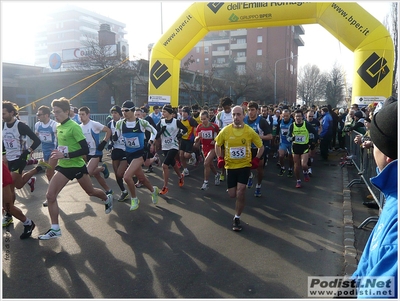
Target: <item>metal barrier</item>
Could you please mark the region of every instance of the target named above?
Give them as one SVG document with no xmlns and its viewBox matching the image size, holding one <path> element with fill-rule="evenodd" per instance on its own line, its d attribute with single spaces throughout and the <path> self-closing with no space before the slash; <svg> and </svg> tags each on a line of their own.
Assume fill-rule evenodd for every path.
<svg viewBox="0 0 400 301">
<path fill-rule="evenodd" d="M 353 179 L 346 187 L 350 187 L 356 184 L 365 184 L 367 187 L 374 200 L 379 207 L 379 214 L 380 214 L 384 205 L 385 199 L 383 193 L 378 189 L 370 182 L 370 178 L 371 178 L 377 175 L 376 170 L 376 162 L 375 162 L 372 149 L 366 149 L 355 143 L 354 140 L 357 135 L 363 135 L 355 131 L 351 131 L 346 137 L 346 148 L 350 159 L 356 168 L 360 177 L 359 179 Z M 362 228 L 371 222 L 375 222 L 379 219 L 379 215 L 377 216 L 371 216 L 364 220 L 357 228 Z"/>
</svg>

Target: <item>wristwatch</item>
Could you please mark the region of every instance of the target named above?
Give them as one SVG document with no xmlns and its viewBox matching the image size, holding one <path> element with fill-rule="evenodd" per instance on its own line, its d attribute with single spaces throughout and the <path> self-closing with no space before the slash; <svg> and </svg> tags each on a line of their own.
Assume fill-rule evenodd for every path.
<svg viewBox="0 0 400 301">
<path fill-rule="evenodd" d="M 64 158 L 69 158 L 68 153 L 64 153 L 63 156 L 64 154 Z"/>
</svg>

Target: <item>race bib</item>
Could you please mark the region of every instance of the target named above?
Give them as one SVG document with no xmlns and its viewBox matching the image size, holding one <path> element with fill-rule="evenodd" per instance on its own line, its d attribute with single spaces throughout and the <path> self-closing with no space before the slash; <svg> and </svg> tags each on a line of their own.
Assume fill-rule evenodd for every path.
<svg viewBox="0 0 400 301">
<path fill-rule="evenodd" d="M 165 137 L 163 141 L 165 145 L 168 145 L 172 143 L 173 142 L 173 138 L 169 137 Z"/>
<path fill-rule="evenodd" d="M 288 129 L 281 129 L 281 134 L 285 136 L 288 132 Z"/>
<path fill-rule="evenodd" d="M 298 136 L 295 136 L 295 142 L 298 143 L 305 143 L 306 139 L 306 137 L 302 135 Z"/>
<path fill-rule="evenodd" d="M 4 141 L 5 147 L 10 150 L 17 150 L 18 148 L 18 144 L 17 139 L 9 138 L 5 138 Z"/>
<path fill-rule="evenodd" d="M 205 139 L 213 139 L 213 133 L 212 135 L 213 131 L 212 130 L 208 130 L 206 131 L 201 131 L 202 138 Z"/>
<path fill-rule="evenodd" d="M 63 153 L 64 154 L 68 154 L 68 146 L 59 146 L 58 145 L 57 150 Z M 69 159 L 68 157 L 67 159 Z"/>
<path fill-rule="evenodd" d="M 242 159 L 246 157 L 246 147 L 233 147 L 229 149 L 230 154 L 230 158 L 233 159 Z"/>
<path fill-rule="evenodd" d="M 51 133 L 47 132 L 39 132 L 39 139 L 43 142 L 51 142 L 52 140 Z"/>
<path fill-rule="evenodd" d="M 140 146 L 138 137 L 132 137 L 130 138 L 125 138 L 126 147 L 127 146 L 131 148 L 139 148 Z"/>
</svg>

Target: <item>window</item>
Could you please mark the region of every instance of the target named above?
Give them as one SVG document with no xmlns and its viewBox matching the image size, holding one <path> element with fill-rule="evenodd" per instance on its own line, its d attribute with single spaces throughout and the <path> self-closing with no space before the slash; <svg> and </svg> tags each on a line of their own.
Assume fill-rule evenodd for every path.
<svg viewBox="0 0 400 301">
<path fill-rule="evenodd" d="M 257 43 L 262 43 L 262 36 L 257 36 Z"/>
<path fill-rule="evenodd" d="M 225 46 L 218 46 L 217 49 L 217 51 L 225 51 Z"/>
<path fill-rule="evenodd" d="M 204 74 L 209 74 L 209 70 L 207 69 L 205 69 L 204 72 Z"/>
<path fill-rule="evenodd" d="M 225 62 L 225 58 L 217 58 L 217 63 L 220 64 L 224 64 Z"/>
<path fill-rule="evenodd" d="M 200 63 L 200 59 L 198 57 L 196 60 L 196 63 Z"/>
<path fill-rule="evenodd" d="M 257 62 L 256 65 L 256 70 L 262 70 L 262 62 Z"/>
<path fill-rule="evenodd" d="M 237 52 L 237 57 L 246 57 L 246 52 Z"/>
<path fill-rule="evenodd" d="M 208 65 L 209 63 L 209 58 L 205 58 L 204 63 L 204 65 Z"/>
<path fill-rule="evenodd" d="M 204 47 L 204 53 L 207 53 L 205 54 L 209 53 L 209 47 L 207 46 L 208 47 Z"/>
<path fill-rule="evenodd" d="M 245 74 L 246 72 L 246 70 L 245 65 L 237 65 L 236 68 L 237 73 L 240 74 Z"/>
<path fill-rule="evenodd" d="M 200 51 L 200 47 L 196 47 L 196 53 L 199 53 Z"/>
<path fill-rule="evenodd" d="M 244 38 L 238 38 L 237 40 L 237 44 L 246 44 L 246 39 Z"/>
<path fill-rule="evenodd" d="M 262 49 L 258 49 L 257 52 L 257 56 L 262 56 Z"/>
</svg>

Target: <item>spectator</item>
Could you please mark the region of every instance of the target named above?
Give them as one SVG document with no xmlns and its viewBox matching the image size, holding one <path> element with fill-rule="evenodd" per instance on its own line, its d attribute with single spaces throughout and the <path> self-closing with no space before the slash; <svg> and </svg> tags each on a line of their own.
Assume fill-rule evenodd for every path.
<svg viewBox="0 0 400 301">
<path fill-rule="evenodd" d="M 361 111 L 356 111 L 354 114 L 354 125 L 349 127 L 349 131 L 355 131 L 363 135 L 367 132 L 366 131 L 364 124 L 364 119 L 363 115 Z"/>
<path fill-rule="evenodd" d="M 329 104 L 328 103 L 327 107 L 330 114 L 332 118 L 332 138 L 330 148 L 332 151 L 335 150 L 336 143 L 337 137 L 337 131 L 339 118 L 337 113 L 333 110 L 331 105 Z"/>
<path fill-rule="evenodd" d="M 338 118 L 339 116 L 338 125 L 338 131 L 337 135 L 338 139 L 339 149 L 341 151 L 345 149 L 345 141 L 344 137 L 343 132 L 345 121 L 347 115 L 344 109 L 342 107 L 340 110 L 339 108 L 339 113 Z"/>
<path fill-rule="evenodd" d="M 357 269 L 352 276 L 355 280 L 360 277 L 371 277 L 390 276 L 394 277 L 394 299 L 398 296 L 397 288 L 398 280 L 398 159 L 398 135 L 397 130 L 398 110 L 397 99 L 390 97 L 386 101 L 382 109 L 376 113 L 372 120 L 370 132 L 374 147 L 373 151 L 378 173 L 376 177 L 371 178 L 371 183 L 375 185 L 384 195 L 386 200 L 378 220 L 367 242 L 359 262 Z M 372 287 L 369 291 L 370 295 L 361 296 L 364 298 L 377 297 L 377 293 Z M 366 278 L 361 278 L 359 285 L 365 284 Z"/>
<path fill-rule="evenodd" d="M 332 136 L 332 118 L 327 107 L 324 107 L 321 109 L 322 117 L 320 121 L 322 128 L 320 134 L 319 132 L 320 142 L 320 154 L 323 161 L 327 161 L 328 159 L 329 147 L 331 142 Z"/>
</svg>

